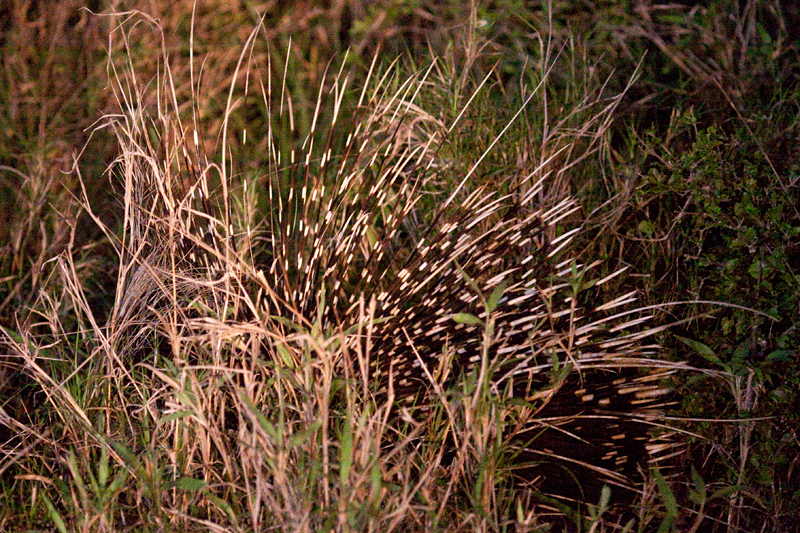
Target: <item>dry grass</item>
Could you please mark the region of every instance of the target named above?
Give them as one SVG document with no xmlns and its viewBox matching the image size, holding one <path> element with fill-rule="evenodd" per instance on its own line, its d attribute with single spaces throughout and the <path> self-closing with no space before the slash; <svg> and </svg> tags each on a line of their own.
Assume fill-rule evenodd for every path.
<svg viewBox="0 0 800 533">
<path fill-rule="evenodd" d="M 28 207 L 8 216 L 8 235 L 20 235 L 2 255 L 3 269 L 15 285 L 0 306 L 4 378 L 24 392 L 0 404 L 0 476 L 6 504 L 0 512 L 0 529 L 79 531 L 539 531 L 549 527 L 594 531 L 699 528 L 708 522 L 705 499 L 680 510 L 667 481 L 596 453 L 623 435 L 644 469 L 682 451 L 664 418 L 666 378 L 687 366 L 664 361 L 651 337 L 665 329 L 647 325 L 659 306 L 638 309 L 621 270 L 575 250 L 594 224 L 616 229 L 636 195 L 636 184 L 611 174 L 602 185 L 575 177 L 595 161 L 612 157 L 612 124 L 636 74 L 609 97 L 612 81 L 588 72 L 562 102 L 551 100 L 581 51 L 537 34 L 541 56 L 512 111 L 495 107 L 513 100 L 500 67 L 483 69 L 499 45 L 483 40 L 476 9 L 461 44 L 434 61 L 385 63 L 374 44 L 387 38 L 378 16 L 354 43 L 336 42 L 350 9 L 367 9 L 366 5 L 337 2 L 301 17 L 270 10 L 270 26 L 247 6 L 204 4 L 194 13 L 153 3 L 147 11 L 92 17 L 83 11 L 77 23 L 109 36 L 101 119 L 93 125 L 94 143 L 114 139 L 114 159 L 101 177 L 92 145 L 73 159 L 54 160 L 72 171 L 61 180 L 47 148 L 40 145 L 15 173 L 23 185 L 14 203 Z M 587 217 L 571 195 L 597 186 L 618 195 Z M 734 385 L 740 413 L 751 409 L 756 388 L 728 372 L 705 371 Z M 753 424 L 742 426 L 738 478 L 744 480 Z M 739 490 L 730 492 L 729 530 L 734 531 L 744 499 Z M 341 67 L 318 59 L 339 52 L 345 43 L 354 51 Z M 574 501 L 560 492 L 574 479 L 587 495 Z M 709 76 L 700 62 L 675 62 L 690 75 Z M 306 30 L 309 41 L 288 45 L 280 36 Z M 98 198 L 97 183 L 112 187 L 115 204 Z M 654 41 L 655 31 L 646 17 L 637 28 Z M 99 279 L 107 279 L 107 299 L 97 301 Z M 24 5 L 19 3 L 16 26 L 26 28 Z M 735 47 L 720 53 L 738 65 Z M 44 131 L 48 109 L 40 109 L 39 131 Z M 334 13 L 335 26 L 325 28 L 323 15 Z M 57 77 L 46 60 L 41 75 Z"/>
<path fill-rule="evenodd" d="M 120 112 L 108 115 L 100 127 L 115 129 L 121 153 L 109 169 L 111 180 L 119 182 L 123 207 L 121 234 L 95 214 L 85 185 L 79 203 L 116 250 L 119 262 L 115 302 L 105 324 L 95 317 L 71 252 L 58 256 L 54 267 L 77 327 L 65 328 L 58 302 L 39 301 L 43 320 L 18 335 L 6 331 L 5 342 L 58 421 L 43 435 L 33 423 L 16 434 L 15 468 L 38 473 L 15 475 L 18 483 L 32 483 L 30 507 L 44 506 L 51 521 L 87 531 L 126 528 L 336 530 L 495 529 L 526 518 L 509 514 L 522 500 L 498 500 L 497 489 L 506 486 L 507 437 L 523 429 L 532 435 L 557 422 L 533 423 L 566 381 L 563 370 L 553 388 L 545 376 L 552 363 L 532 364 L 539 358 L 557 357 L 579 374 L 598 368 L 654 365 L 634 343 L 647 332 L 620 336 L 603 350 L 597 323 L 582 324 L 577 299 L 585 268 L 561 258 L 563 280 L 538 293 L 536 278 L 527 279 L 569 243 L 569 232 L 553 240 L 554 249 L 526 267 L 520 277 L 487 268 L 522 244 L 534 258 L 538 244 L 514 236 L 544 226 L 541 240 L 575 209 L 561 185 L 544 184 L 554 157 L 570 157 L 556 140 L 533 169 L 508 178 L 524 217 L 502 222 L 510 198 L 470 180 L 505 131 L 489 145 L 429 221 L 415 209 L 419 198 L 448 170 L 435 156 L 463 113 L 448 125 L 422 110 L 418 96 L 447 76 L 441 67 L 404 80 L 395 66 L 365 83 L 352 125 L 344 123 L 348 78 L 341 70 L 318 96 L 310 130 L 298 153 L 272 140 L 273 123 L 295 123 L 286 84 L 273 89 L 272 67 L 251 54 L 258 31 L 251 34 L 232 74 L 216 157 L 207 157 L 198 118 L 206 115 L 193 68 L 189 73 L 190 98 L 165 54 L 152 78 L 131 63 L 108 66 Z M 250 181 L 234 172 L 230 157 L 244 132 L 229 132 L 233 117 L 246 111 L 249 83 L 259 87 L 268 122 L 266 174 Z M 441 323 L 435 305 L 453 325 L 473 332 L 460 342 L 480 342 L 478 364 L 456 357 L 448 341 L 427 340 L 419 328 Z M 115 32 L 130 57 L 135 57 L 131 31 L 162 32 L 153 19 L 129 13 Z M 522 409 L 509 402 L 516 388 L 507 385 L 542 373 L 544 390 L 524 386 L 534 404 Z M 430 316 L 405 317 L 400 310 L 410 299 L 449 288 L 423 307 Z M 567 329 L 509 333 L 510 315 Z M 54 470 L 42 472 L 30 450 L 45 442 L 55 447 Z M 515 334 L 539 347 L 523 360 L 497 349 L 512 342 Z M 612 104 L 583 127 L 601 138 Z M 267 183 L 268 206 L 259 222 L 257 198 L 247 189 Z M 533 313 L 514 311 L 522 302 L 542 298 Z M 453 224 L 468 224 L 477 230 L 450 237 Z M 463 373 L 468 380 L 451 390 L 453 373 Z M 578 352 L 576 347 L 588 342 L 604 352 Z M 321 136 L 313 128 L 323 120 L 332 131 Z M 476 306 L 453 305 L 471 294 Z M 645 393 L 657 398 L 660 389 L 643 384 Z M 604 307 L 610 310 L 631 300 L 625 297 Z M 351 131 L 341 146 L 338 127 Z M 554 125 L 554 138 L 563 139 L 561 124 Z M 617 325 L 623 332 L 641 319 Z M 557 310 L 564 296 L 569 307 Z"/>
</svg>

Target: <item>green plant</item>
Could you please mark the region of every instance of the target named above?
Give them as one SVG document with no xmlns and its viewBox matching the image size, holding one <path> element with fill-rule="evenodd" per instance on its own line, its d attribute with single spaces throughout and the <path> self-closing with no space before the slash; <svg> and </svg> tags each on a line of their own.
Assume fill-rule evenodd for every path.
<svg viewBox="0 0 800 533">
<path fill-rule="evenodd" d="M 759 484 L 776 480 L 761 473 L 773 459 L 778 464 L 788 463 L 796 445 L 782 428 L 794 417 L 788 414 L 799 399 L 795 393 L 798 375 L 792 370 L 798 347 L 796 294 L 800 291 L 800 279 L 794 259 L 800 240 L 800 217 L 798 211 L 797 163 L 782 159 L 777 166 L 764 146 L 771 146 L 795 130 L 796 117 L 785 117 L 777 123 L 768 117 L 755 115 L 753 124 L 725 131 L 713 126 L 701 130 L 692 109 L 675 115 L 665 139 L 651 131 L 642 144 L 652 154 L 648 173 L 636 195 L 638 215 L 631 218 L 627 235 L 634 245 L 631 262 L 639 269 L 653 272 L 652 290 L 662 294 L 687 295 L 698 316 L 685 326 L 683 341 L 703 358 L 692 363 L 724 370 L 724 380 L 712 380 L 712 389 L 732 399 L 732 403 L 687 387 L 686 407 L 690 416 L 710 410 L 722 418 L 736 405 L 734 418 L 778 416 L 771 422 L 742 422 L 735 431 L 724 430 L 719 436 L 727 453 L 719 460 L 727 465 L 729 486 L 748 486 L 753 498 L 767 498 L 772 490 Z M 790 486 L 792 473 L 787 472 L 781 483 Z M 751 452 L 760 445 L 764 451 Z"/>
</svg>

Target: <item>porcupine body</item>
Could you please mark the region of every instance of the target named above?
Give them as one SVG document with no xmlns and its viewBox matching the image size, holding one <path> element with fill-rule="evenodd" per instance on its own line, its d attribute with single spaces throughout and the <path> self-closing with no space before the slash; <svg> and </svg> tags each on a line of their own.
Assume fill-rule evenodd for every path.
<svg viewBox="0 0 800 533">
<path fill-rule="evenodd" d="M 557 232 L 557 226 L 579 208 L 570 198 L 541 204 L 547 176 L 515 175 L 496 183 L 476 179 L 473 166 L 451 191 L 432 191 L 432 177 L 444 171 L 447 164 L 437 159 L 437 146 L 446 134 L 441 124 L 426 138 L 408 124 L 419 121 L 412 111 L 414 79 L 409 79 L 394 92 L 362 94 L 352 124 L 339 115 L 346 78 L 335 79 L 331 91 L 333 118 L 330 132 L 321 135 L 312 128 L 299 148 L 277 147 L 268 128 L 270 156 L 258 181 L 268 201 L 258 229 L 233 224 L 228 197 L 213 202 L 214 195 L 226 195 L 225 186 L 209 186 L 212 166 L 181 137 L 172 149 L 188 192 L 165 203 L 178 226 L 170 229 L 181 238 L 172 241 L 173 267 L 191 277 L 201 271 L 215 284 L 224 283 L 232 268 L 250 281 L 251 312 L 280 329 L 285 321 L 333 332 L 370 331 L 367 336 L 348 335 L 348 342 L 361 343 L 369 353 L 368 378 L 375 394 L 393 397 L 399 406 L 422 416 L 439 398 L 433 384 L 439 377 L 445 389 L 467 375 L 488 374 L 492 393 L 520 401 L 527 413 L 505 438 L 514 452 L 515 475 L 521 483 L 558 497 L 595 501 L 603 484 L 631 490 L 640 471 L 670 448 L 669 435 L 653 436 L 651 424 L 663 401 L 663 372 L 656 370 L 636 328 L 640 316 L 623 311 L 633 298 L 629 294 L 587 310 L 581 288 L 605 282 L 592 277 L 592 268 L 570 257 L 570 240 L 578 230 Z M 432 213 L 420 214 L 419 204 L 433 197 Z M 344 142 L 337 142 L 339 128 L 348 129 Z"/>
</svg>

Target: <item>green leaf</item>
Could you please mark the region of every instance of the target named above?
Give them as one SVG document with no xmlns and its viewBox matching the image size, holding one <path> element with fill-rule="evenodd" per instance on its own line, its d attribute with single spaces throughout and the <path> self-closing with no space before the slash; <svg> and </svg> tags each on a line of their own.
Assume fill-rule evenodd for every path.
<svg viewBox="0 0 800 533">
<path fill-rule="evenodd" d="M 650 236 L 654 234 L 655 230 L 655 225 L 650 221 L 646 220 L 642 220 L 638 225 L 638 229 L 639 233 L 645 235 Z"/>
<path fill-rule="evenodd" d="M 275 315 L 270 315 L 270 319 L 275 321 L 294 330 L 299 333 L 304 333 L 304 328 L 291 320 L 284 317 L 279 316 Z"/>
<path fill-rule="evenodd" d="M 458 313 L 451 316 L 454 321 L 461 324 L 470 325 L 480 325 L 484 322 L 477 317 L 471 314 L 465 313 Z"/>
<path fill-rule="evenodd" d="M 205 481 L 200 479 L 185 477 L 180 477 L 175 481 L 174 486 L 179 489 L 184 491 L 191 492 L 199 492 L 206 488 L 207 485 Z"/>
<path fill-rule="evenodd" d="M 487 309 L 489 313 L 493 312 L 499 304 L 500 299 L 501 299 L 506 288 L 507 283 L 504 281 L 494 289 L 487 303 Z"/>
<path fill-rule="evenodd" d="M 282 344 L 277 344 L 277 350 L 282 362 L 289 368 L 293 368 L 296 366 L 294 362 L 293 358 L 291 354 L 286 347 Z"/>
<path fill-rule="evenodd" d="M 763 264 L 761 260 L 757 259 L 752 263 L 748 269 L 748 272 L 752 278 L 757 280 L 761 278 L 763 273 Z"/>
<path fill-rule="evenodd" d="M 483 298 L 479 287 L 475 281 L 463 270 L 458 261 L 454 261 L 456 268 L 465 280 L 475 293 L 479 295 Z"/>
<path fill-rule="evenodd" d="M 54 523 L 58 530 L 62 533 L 67 533 L 66 525 L 64 520 L 55 508 L 49 499 L 45 494 L 42 494 L 42 497 L 47 508 L 48 514 L 50 518 Z"/>
<path fill-rule="evenodd" d="M 772 352 L 766 356 L 767 360 L 779 362 L 788 362 L 793 354 L 794 352 L 791 350 L 779 349 Z"/>
<path fill-rule="evenodd" d="M 379 500 L 382 484 L 383 486 L 383 479 L 379 460 L 374 460 L 370 470 L 370 500 L 373 505 L 377 504 Z"/>
<path fill-rule="evenodd" d="M 267 434 L 271 438 L 276 441 L 279 445 L 283 445 L 283 433 L 276 426 L 272 424 L 255 404 L 242 394 L 238 394 L 240 399 L 250 411 L 251 413 L 256 419 L 259 425 Z"/>
<path fill-rule="evenodd" d="M 689 498 L 695 503 L 701 506 L 704 506 L 707 498 L 707 491 L 706 484 L 700 476 L 696 469 L 692 465 L 691 478 L 695 488 L 690 491 Z"/>
<path fill-rule="evenodd" d="M 348 417 L 345 417 L 344 424 L 340 436 L 340 481 L 342 487 L 347 487 L 349 483 L 350 472 L 352 467 L 353 457 L 353 432 L 352 423 Z"/>
<path fill-rule="evenodd" d="M 705 359 L 716 364 L 720 364 L 722 363 L 711 348 L 706 345 L 695 340 L 682 337 L 676 335 L 676 338 L 688 346 Z"/>
<path fill-rule="evenodd" d="M 294 448 L 305 442 L 320 429 L 322 425 L 322 421 L 315 421 L 306 428 L 296 432 L 287 439 L 287 446 L 290 448 Z"/>
<path fill-rule="evenodd" d="M 184 418 L 191 415 L 193 411 L 189 410 L 180 411 L 171 413 L 166 415 L 159 419 L 158 423 L 159 425 L 167 423 L 173 420 L 178 419 Z"/>
<path fill-rule="evenodd" d="M 101 448 L 101 455 L 100 460 L 98 466 L 98 474 L 97 478 L 100 488 L 104 488 L 106 486 L 109 475 L 109 466 L 107 449 L 104 445 Z"/>
<path fill-rule="evenodd" d="M 654 466 L 653 471 L 659 491 L 665 506 L 666 513 L 657 533 L 667 533 L 674 530 L 674 526 L 678 516 L 678 505 L 674 494 L 666 482 L 658 467 Z"/>
<path fill-rule="evenodd" d="M 80 497 L 80 504 L 87 505 L 89 501 L 88 491 L 80 472 L 76 455 L 75 455 L 74 450 L 70 449 L 67 459 L 67 464 Z M 88 476 L 93 487 L 97 492 L 96 481 L 89 469 Z"/>
<path fill-rule="evenodd" d="M 604 485 L 601 490 L 601 494 L 597 509 L 598 511 L 598 519 L 607 510 L 611 499 L 611 489 L 608 485 Z"/>
<path fill-rule="evenodd" d="M 739 344 L 735 350 L 733 356 L 733 361 L 737 363 L 741 363 L 745 361 L 747 357 L 750 352 L 751 344 L 750 340 L 748 339 Z"/>
<path fill-rule="evenodd" d="M 117 474 L 114 479 L 108 487 L 107 492 L 109 494 L 114 494 L 118 492 L 122 487 L 128 478 L 128 472 L 122 468 Z"/>
<path fill-rule="evenodd" d="M 212 494 L 209 491 L 204 497 L 210 501 L 214 505 L 228 516 L 232 523 L 238 523 L 239 518 L 232 507 L 227 501 Z"/>
<path fill-rule="evenodd" d="M 127 447 L 120 443 L 112 442 L 111 445 L 117 453 L 125 462 L 127 467 L 138 475 L 143 470 L 139 460 Z"/>
<path fill-rule="evenodd" d="M 723 488 L 716 491 L 708 498 L 709 500 L 722 499 L 728 499 L 732 495 L 742 490 L 742 486 L 738 485 L 734 485 L 727 487 Z"/>
</svg>

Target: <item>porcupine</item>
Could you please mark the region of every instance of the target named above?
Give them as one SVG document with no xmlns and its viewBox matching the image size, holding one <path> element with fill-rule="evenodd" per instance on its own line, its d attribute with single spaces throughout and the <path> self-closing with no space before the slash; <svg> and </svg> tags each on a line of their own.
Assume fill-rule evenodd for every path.
<svg viewBox="0 0 800 533">
<path fill-rule="evenodd" d="M 642 332 L 624 333 L 641 319 L 624 312 L 609 317 L 608 312 L 632 302 L 630 293 L 589 310 L 581 308 L 578 284 L 599 286 L 607 279 L 590 281 L 591 268 L 568 257 L 569 243 L 580 227 L 551 238 L 555 226 L 579 209 L 571 198 L 538 206 L 546 179 L 518 175 L 494 187 L 470 182 L 477 163 L 459 182 L 426 217 L 417 211 L 427 180 L 447 164 L 437 157 L 437 132 L 415 142 L 411 101 L 418 78 L 410 78 L 393 93 L 360 94 L 359 111 L 344 143 L 337 147 L 334 133 L 345 120 L 339 115 L 347 78 L 339 76 L 333 81 L 333 116 L 327 137 L 315 130 L 324 96 L 322 90 L 309 132 L 299 150 L 276 147 L 269 124 L 269 157 L 262 181 L 270 204 L 264 216 L 263 246 L 249 245 L 253 229 L 232 227 L 227 191 L 216 191 L 225 201 L 213 202 L 214 190 L 208 182 L 212 166 L 196 146 L 188 147 L 185 128 L 174 128 L 180 149 L 166 148 L 190 185 L 185 195 L 168 201 L 179 238 L 175 254 L 178 270 L 221 280 L 234 264 L 259 289 L 253 299 L 263 314 L 302 324 L 316 323 L 322 331 L 351 331 L 363 322 L 363 309 L 372 303 L 369 376 L 377 395 L 391 393 L 401 406 L 414 406 L 423 417 L 426 405 L 436 401 L 430 378 L 445 361 L 451 368 L 446 384 L 480 370 L 491 371 L 490 389 L 526 402 L 533 414 L 506 439 L 516 451 L 517 476 L 523 484 L 534 479 L 539 490 L 562 498 L 595 500 L 603 484 L 633 490 L 639 472 L 670 448 L 668 431 L 653 437 L 651 423 L 664 397 L 663 372 L 655 370 L 640 342 Z M 491 317 L 496 338 L 488 341 L 482 336 Z M 483 343 L 491 342 L 488 359 Z"/>
</svg>

